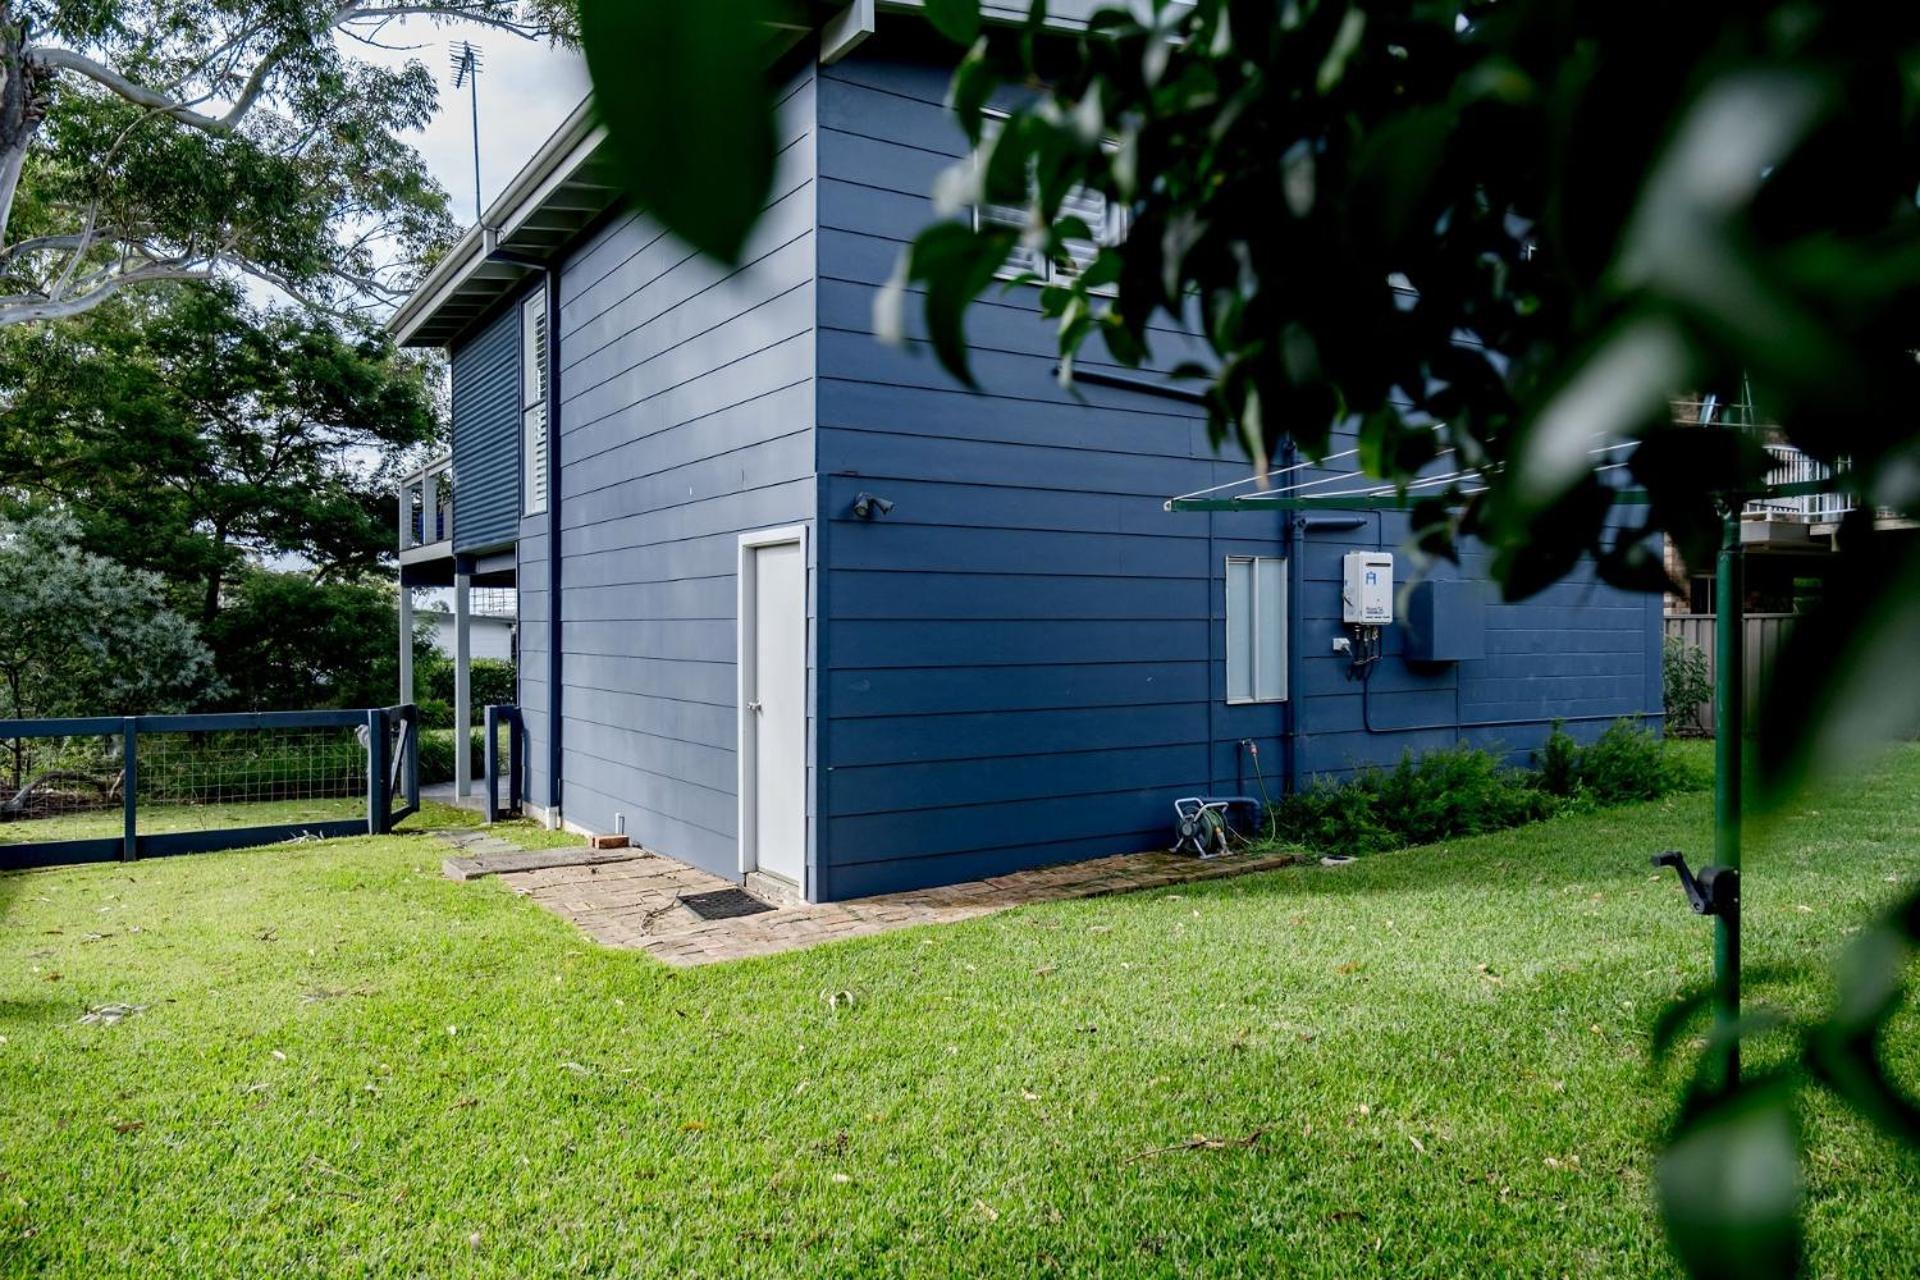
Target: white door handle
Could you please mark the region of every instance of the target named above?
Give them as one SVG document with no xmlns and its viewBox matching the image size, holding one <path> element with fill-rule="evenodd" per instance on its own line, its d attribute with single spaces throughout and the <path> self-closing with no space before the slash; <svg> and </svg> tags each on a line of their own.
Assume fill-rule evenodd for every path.
<svg viewBox="0 0 1920 1280">
<path fill-rule="evenodd" d="M 746 709 L 751 712 L 760 713 L 763 709 L 763 704 L 758 701 L 749 701 L 746 705 Z"/>
</svg>

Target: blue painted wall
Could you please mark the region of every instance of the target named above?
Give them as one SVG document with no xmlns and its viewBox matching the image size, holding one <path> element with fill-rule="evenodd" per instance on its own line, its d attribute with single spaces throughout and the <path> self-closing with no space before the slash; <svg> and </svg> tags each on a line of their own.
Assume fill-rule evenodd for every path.
<svg viewBox="0 0 1920 1280">
<path fill-rule="evenodd" d="M 450 360 L 450 410 L 457 429 L 453 432 L 452 449 L 455 478 L 454 548 L 459 554 L 495 550 L 511 545 L 518 531 L 520 470 L 518 428 L 519 415 L 520 337 L 518 307 L 506 306 L 453 347 Z"/>
<path fill-rule="evenodd" d="M 821 896 L 847 897 L 1164 844 L 1178 795 L 1257 790 L 1248 739 L 1271 781 L 1284 760 L 1285 707 L 1225 704 L 1223 558 L 1287 553 L 1286 518 L 1276 513 L 1166 514 L 1165 498 L 1246 477 L 1245 458 L 1213 448 L 1198 408 L 1162 397 L 1083 384 L 1076 396 L 1056 385 L 1053 335 L 1027 287 L 991 296 L 968 317 L 981 394 L 969 393 L 942 373 L 917 339 L 906 352 L 870 339 L 872 299 L 916 230 L 934 216 L 928 196 L 939 173 L 964 155 L 965 141 L 944 107 L 948 67 L 883 34 L 819 77 L 818 447 L 820 606 L 825 623 L 819 690 Z M 1445 731 L 1367 734 L 1357 691 L 1331 647 L 1339 626 L 1340 554 L 1356 548 L 1400 548 L 1404 518 L 1371 515 L 1361 530 L 1301 534 L 1292 632 L 1298 720 L 1295 778 L 1336 773 L 1462 739 L 1523 755 L 1545 735 L 1548 716 L 1634 714 L 1659 708 L 1659 602 L 1575 580 L 1522 605 L 1491 607 L 1486 659 L 1419 671 L 1401 661 L 1397 626 L 1372 686 L 1375 727 L 1448 723 Z M 1199 354 L 1192 339 L 1169 326 L 1154 334 L 1160 368 Z M 865 489 L 896 502 L 884 520 L 856 521 L 848 506 Z M 1530 724 L 1456 731 L 1462 721 L 1523 719 Z M 1483 553 L 1468 551 L 1464 572 L 1484 570 Z M 1104 367 L 1090 348 L 1082 369 Z"/>
<path fill-rule="evenodd" d="M 560 274 L 559 423 L 561 551 L 563 813 L 588 830 L 612 831 L 618 813 L 637 842 L 711 871 L 737 872 L 736 572 L 740 532 L 811 521 L 814 512 L 815 76 L 808 66 L 789 83 L 783 99 L 780 166 L 773 201 L 739 270 L 729 273 L 702 259 L 642 215 L 622 214 L 589 234 L 566 255 Z M 546 516 L 522 524 L 519 569 L 525 657 L 522 680 L 534 765 L 533 798 L 547 799 L 546 628 L 549 607 Z"/>
<path fill-rule="evenodd" d="M 944 107 L 947 66 L 883 35 L 834 68 L 797 70 L 784 95 L 780 181 L 744 268 L 726 274 L 631 213 L 602 222 L 562 257 L 559 355 L 565 816 L 586 829 L 612 830 L 618 813 L 640 843 L 724 875 L 737 870 L 736 577 L 739 533 L 782 524 L 809 525 L 810 896 L 841 898 L 1164 844 L 1178 795 L 1256 792 L 1255 757 L 1273 789 L 1465 739 L 1525 757 L 1555 715 L 1605 718 L 1659 709 L 1659 598 L 1626 596 L 1577 578 L 1521 605 L 1489 607 L 1485 658 L 1425 669 L 1402 662 L 1397 626 L 1372 684 L 1375 729 L 1445 724 L 1418 732 L 1369 732 L 1338 655 L 1340 555 L 1355 548 L 1395 549 L 1409 578 L 1403 517 L 1370 514 L 1361 529 L 1293 534 L 1281 513 L 1166 514 L 1166 497 L 1245 479 L 1245 457 L 1215 449 L 1198 408 L 1176 399 L 1083 383 L 1076 394 L 1057 386 L 1053 335 L 1027 287 L 992 295 L 968 318 L 982 395 L 947 379 L 917 339 L 901 352 L 870 338 L 873 296 L 931 210 L 927 192 L 965 145 Z M 548 804 L 548 519 L 520 517 L 515 371 L 496 427 L 483 352 L 517 370 L 517 311 L 510 306 L 455 352 L 459 428 L 506 450 L 505 512 L 518 531 L 522 702 L 530 735 L 533 801 Z M 1291 703 L 1226 705 L 1223 560 L 1230 555 L 1282 555 L 1294 554 Z M 1158 369 L 1205 353 L 1171 324 L 1154 333 Z M 860 522 L 848 510 L 863 489 L 897 504 L 885 519 Z M 1434 566 L 1435 575 L 1483 573 L 1485 553 L 1469 547 L 1463 567 Z M 1081 367 L 1124 373 L 1090 350 Z"/>
</svg>

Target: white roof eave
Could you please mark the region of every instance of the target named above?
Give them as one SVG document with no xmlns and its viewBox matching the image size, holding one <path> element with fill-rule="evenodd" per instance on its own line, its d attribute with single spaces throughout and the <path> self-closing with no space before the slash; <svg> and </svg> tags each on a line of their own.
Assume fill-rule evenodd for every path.
<svg viewBox="0 0 1920 1280">
<path fill-rule="evenodd" d="M 398 344 L 406 346 L 447 346 L 530 273 L 527 265 L 491 258 L 496 249 L 508 249 L 525 257 L 544 258 L 563 245 L 621 197 L 615 185 L 600 180 L 593 165 L 607 134 L 595 121 L 589 94 L 532 157 L 481 217 L 424 276 L 386 323 Z M 1046 26 L 1059 31 L 1082 31 L 1090 14 L 1112 0 L 1051 0 Z M 1025 21 L 1027 0 L 983 0 L 983 18 L 997 24 Z M 918 14 L 925 8 L 922 0 L 877 0 L 880 13 Z M 805 30 L 782 31 L 769 47 L 776 57 L 806 36 Z"/>
</svg>

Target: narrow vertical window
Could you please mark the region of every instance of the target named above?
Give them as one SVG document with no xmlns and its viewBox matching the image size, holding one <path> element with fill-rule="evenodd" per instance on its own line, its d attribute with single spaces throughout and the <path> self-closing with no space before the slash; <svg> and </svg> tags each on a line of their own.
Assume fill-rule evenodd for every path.
<svg viewBox="0 0 1920 1280">
<path fill-rule="evenodd" d="M 1234 703 L 1273 702 L 1286 700 L 1287 606 L 1286 560 L 1274 557 L 1228 557 L 1225 568 L 1227 701 Z"/>
<path fill-rule="evenodd" d="M 548 504 L 549 440 L 548 402 L 549 350 L 546 301 L 543 291 L 528 299 L 521 307 L 522 361 L 521 386 L 524 510 L 528 516 L 545 512 Z"/>
</svg>

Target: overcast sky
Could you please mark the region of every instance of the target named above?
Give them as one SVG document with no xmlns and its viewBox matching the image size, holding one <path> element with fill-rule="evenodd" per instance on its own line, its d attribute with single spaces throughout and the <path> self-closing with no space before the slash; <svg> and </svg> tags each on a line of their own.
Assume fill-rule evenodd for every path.
<svg viewBox="0 0 1920 1280">
<path fill-rule="evenodd" d="M 390 27 L 382 36 L 387 44 L 413 47 L 384 50 L 353 46 L 355 55 L 396 66 L 416 58 L 432 69 L 440 86 L 440 110 L 431 125 L 412 138 L 435 177 L 451 195 L 453 215 L 464 226 L 474 221 L 473 130 L 467 89 L 453 90 L 450 44 L 469 38 L 481 52 L 483 63 L 479 84 L 480 179 L 483 202 L 489 204 L 588 92 L 584 63 L 577 53 L 470 24 L 440 27 L 416 18 L 406 25 Z"/>
</svg>

